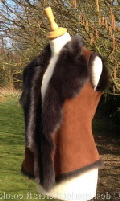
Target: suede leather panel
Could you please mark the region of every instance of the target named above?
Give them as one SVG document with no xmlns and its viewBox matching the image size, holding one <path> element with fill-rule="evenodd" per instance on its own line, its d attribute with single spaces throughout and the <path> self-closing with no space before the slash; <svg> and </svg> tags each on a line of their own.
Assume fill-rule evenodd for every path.
<svg viewBox="0 0 120 201">
<path fill-rule="evenodd" d="M 29 150 L 30 149 L 26 147 L 25 150 L 25 158 L 22 164 L 22 168 L 29 174 L 35 175 L 34 174 L 34 153 L 33 153 Z"/>
<path fill-rule="evenodd" d="M 54 160 L 54 164 L 56 176 L 59 176 L 60 174 L 69 172 L 83 167 L 91 164 L 100 159 L 92 133 L 92 119 L 94 115 L 102 93 L 94 91 L 89 81 L 83 88 L 81 91 L 75 98 L 68 100 L 65 101 L 63 109 L 63 120 L 61 126 L 57 132 L 55 133 L 54 138 L 56 146 L 56 148 Z"/>
</svg>

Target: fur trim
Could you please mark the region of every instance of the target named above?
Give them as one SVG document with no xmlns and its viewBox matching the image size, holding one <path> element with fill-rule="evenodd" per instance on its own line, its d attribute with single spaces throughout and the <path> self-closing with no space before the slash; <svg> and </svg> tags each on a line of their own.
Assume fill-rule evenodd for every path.
<svg viewBox="0 0 120 201">
<path fill-rule="evenodd" d="M 20 102 L 23 107 L 23 108 L 28 104 L 29 100 L 30 91 L 32 86 L 32 82 L 34 75 L 34 74 L 37 70 L 37 68 L 38 68 L 42 75 L 43 75 L 49 63 L 51 51 L 50 53 L 50 45 L 47 45 L 45 48 L 38 57 L 37 57 L 31 62 L 26 66 L 23 72 L 23 89 L 22 94 L 20 100 Z"/>
<path fill-rule="evenodd" d="M 46 190 L 50 190 L 55 184 L 55 179 L 54 164 L 52 159 L 52 155 L 55 151 L 55 148 L 53 138 L 53 133 L 59 128 L 62 121 L 62 115 L 63 105 L 65 100 L 73 98 L 78 95 L 84 85 L 88 80 L 90 75 L 88 68 L 94 58 L 94 54 L 91 56 L 89 65 L 87 65 L 87 62 L 82 52 L 83 43 L 81 37 L 77 36 L 73 38 L 72 37 L 72 41 L 67 43 L 63 48 L 60 54 L 57 62 L 55 66 L 53 74 L 48 85 L 44 99 L 43 103 L 42 105 L 41 90 L 42 78 L 45 71 L 50 61 L 50 46 L 48 45 L 38 57 L 25 68 L 23 80 L 24 80 L 24 86 L 22 95 L 20 101 L 23 107 L 25 114 L 25 123 L 26 143 L 32 152 L 34 152 L 35 162 L 35 178 Z M 105 80 L 101 74 L 101 80 Z"/>
<path fill-rule="evenodd" d="M 35 123 L 35 117 L 33 117 L 34 113 L 32 110 L 34 109 L 37 113 L 37 108 L 34 108 L 39 101 L 41 101 L 41 97 L 40 90 L 38 90 L 40 87 L 42 83 L 42 77 L 49 63 L 50 59 L 50 45 L 47 45 L 40 55 L 31 62 L 31 63 L 26 66 L 23 72 L 23 89 L 22 94 L 20 99 L 20 103 L 22 106 L 24 111 L 25 121 L 25 130 L 26 146 L 28 143 L 28 139 L 32 134 L 32 132 L 34 136 L 34 132 L 35 128 L 33 130 L 33 127 Z M 31 123 L 31 128 L 30 126 Z M 35 93 L 36 91 L 36 95 Z M 37 117 L 37 114 L 36 115 Z"/>
<path fill-rule="evenodd" d="M 93 163 L 82 168 L 78 169 L 75 170 L 70 172 L 61 174 L 60 176 L 56 178 L 56 183 L 60 183 L 62 181 L 68 180 L 70 178 L 76 177 L 81 174 L 82 174 L 87 171 L 91 169 L 97 168 L 101 168 L 105 165 L 103 165 L 103 161 L 101 160 L 97 160 L 99 161 L 96 161 Z"/>
</svg>

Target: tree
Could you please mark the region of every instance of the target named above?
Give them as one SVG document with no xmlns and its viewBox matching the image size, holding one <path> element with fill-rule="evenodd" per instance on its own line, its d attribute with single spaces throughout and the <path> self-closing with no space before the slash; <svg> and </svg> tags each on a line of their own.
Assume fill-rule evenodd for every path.
<svg viewBox="0 0 120 201">
<path fill-rule="evenodd" d="M 14 51 L 14 55 L 17 59 L 12 61 L 15 66 L 14 71 L 22 70 L 23 66 L 29 62 L 32 58 L 38 55 L 40 51 L 47 42 L 46 36 L 49 31 L 49 24 L 47 20 L 45 15 L 44 8 L 49 5 L 51 6 L 54 12 L 56 21 L 60 26 L 67 28 L 69 33 L 73 36 L 77 33 L 83 37 L 85 45 L 89 48 L 96 50 L 104 56 L 109 69 L 110 76 L 111 80 L 109 88 L 108 93 L 119 94 L 120 92 L 120 58 L 119 56 L 120 48 L 119 44 L 120 40 L 120 18 L 119 14 L 120 0 L 96 0 L 92 1 L 82 0 L 81 1 L 75 0 L 34 0 L 36 1 L 28 0 L 2 0 L 1 5 L 2 21 L 1 25 L 2 33 L 8 37 L 11 42 L 10 51 Z"/>
</svg>

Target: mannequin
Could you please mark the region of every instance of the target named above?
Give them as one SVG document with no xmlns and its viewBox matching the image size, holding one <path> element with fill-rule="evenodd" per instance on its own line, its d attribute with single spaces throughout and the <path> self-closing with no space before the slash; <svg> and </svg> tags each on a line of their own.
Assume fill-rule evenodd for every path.
<svg viewBox="0 0 120 201">
<path fill-rule="evenodd" d="M 96 191 L 98 175 L 98 169 L 100 166 L 100 160 L 91 131 L 90 119 L 94 117 L 95 109 L 100 99 L 102 92 L 97 89 L 106 87 L 106 83 L 102 86 L 103 81 L 107 80 L 107 72 L 99 55 L 83 47 L 81 37 L 76 37 L 73 41 L 66 29 L 57 27 L 59 26 L 54 22 L 54 18 L 50 8 L 49 7 L 46 11 L 48 18 L 51 24 L 51 31 L 48 37 L 50 40 L 50 55 L 49 62 L 47 63 L 42 75 L 38 80 L 41 79 L 41 86 L 42 106 L 43 124 L 43 133 L 44 133 L 44 126 L 46 122 L 54 120 L 54 116 L 49 115 L 49 109 L 52 109 L 53 114 L 56 114 L 57 110 L 59 111 L 59 105 L 55 107 L 54 106 L 58 101 L 62 101 L 60 104 L 60 112 L 57 116 L 63 116 L 59 123 L 57 122 L 52 130 L 52 138 L 47 135 L 39 140 L 39 136 L 44 134 L 37 135 L 37 141 L 35 141 L 31 134 L 31 130 L 33 130 L 31 116 L 27 117 L 28 123 L 26 131 L 28 140 L 25 159 L 22 165 L 22 172 L 30 176 L 34 176 L 38 184 L 37 187 L 38 192 L 44 195 L 63 200 L 68 200 L 72 201 L 77 200 L 86 201 L 91 199 L 96 195 Z M 29 96 L 27 101 L 25 101 L 28 84 L 27 82 L 22 95 L 21 102 L 25 109 L 27 104 L 25 105 L 33 95 Z M 81 61 L 85 63 L 83 67 L 83 72 L 80 71 L 80 76 L 84 75 L 86 82 L 82 77 L 79 79 L 73 79 L 74 71 L 73 73 L 74 68 L 77 76 L 79 72 Z M 81 91 L 76 91 L 71 95 L 67 95 L 69 91 L 69 88 L 75 87 L 79 88 L 79 85 L 73 85 L 78 82 L 81 86 Z M 90 66 L 90 73 L 85 74 L 84 67 L 88 71 L 87 65 Z M 76 57 L 73 68 L 71 64 L 74 58 L 74 52 Z M 33 63 L 26 68 L 26 72 L 32 68 Z M 60 74 L 68 68 L 68 73 Z M 60 88 L 62 86 L 61 79 L 63 79 L 64 84 L 63 88 Z M 31 83 L 37 88 L 36 81 Z M 36 106 L 32 109 L 28 109 L 33 113 Z M 54 141 L 54 148 L 49 148 Z M 68 79 L 69 71 L 73 72 Z M 31 160 L 35 167 L 31 167 Z M 36 105 L 38 105 L 31 101 L 32 105 Z M 49 133 L 52 127 L 48 127 Z M 58 100 L 59 93 L 59 89 L 61 94 Z M 62 61 L 64 67 L 60 66 Z M 30 87 L 29 91 L 35 89 Z M 60 86 L 56 81 L 61 82 Z M 48 120 L 44 119 L 45 114 Z M 61 95 L 66 98 L 61 99 Z M 80 53 L 81 57 L 77 60 Z M 71 152 L 76 155 L 70 155 Z M 45 164 L 43 167 L 40 163 Z M 68 64 L 64 64 L 66 60 Z M 59 73 L 55 73 L 57 69 Z M 34 99 L 36 101 L 37 94 Z M 33 119 L 37 119 L 33 115 Z M 61 76 L 60 81 L 58 76 Z M 44 58 L 44 52 L 43 56 L 39 56 Z M 35 77 L 39 74 L 37 73 L 34 77 Z M 72 84 L 70 86 L 70 79 Z M 66 92 L 63 91 L 65 87 Z M 39 174 L 39 167 L 41 173 Z M 76 49 L 78 49 L 78 54 L 76 50 Z M 37 86 L 40 86 L 39 82 Z M 45 135 L 47 132 L 45 129 Z M 53 84 L 56 82 L 57 85 Z M 87 111 L 91 108 L 89 112 Z M 57 75 L 58 79 L 56 80 Z M 76 140 L 74 137 L 75 134 Z M 41 177 L 41 180 L 38 178 Z"/>
<path fill-rule="evenodd" d="M 46 89 L 49 81 L 54 69 L 55 63 L 57 62 L 58 58 L 58 56 L 61 50 L 65 44 L 71 40 L 71 38 L 69 34 L 68 33 L 64 33 L 63 35 L 59 37 L 52 40 L 50 40 L 50 41 L 51 57 L 49 66 L 48 66 L 46 71 L 44 75 L 43 76 L 42 89 L 41 93 L 42 91 L 42 99 L 44 98 L 45 92 Z"/>
<path fill-rule="evenodd" d="M 54 189 L 52 189 L 49 193 L 45 191 L 42 187 L 38 185 L 37 188 L 39 193 L 55 198 L 65 200 L 80 200 L 84 201 L 84 199 L 90 199 L 94 197 L 95 195 L 97 182 L 98 172 L 98 168 L 91 170 L 86 173 L 83 174 L 78 177 L 71 180 L 66 181 L 59 185 L 56 185 Z M 44 75 L 43 76 L 42 86 L 41 90 L 42 96 L 43 102 L 44 100 L 45 92 L 49 81 L 51 76 L 54 69 L 55 64 L 58 58 L 58 55 L 63 47 L 67 42 L 71 40 L 71 38 L 69 34 L 68 33 L 64 33 L 63 35 L 52 40 L 50 40 L 50 48 L 52 53 L 51 56 L 50 63 Z"/>
</svg>

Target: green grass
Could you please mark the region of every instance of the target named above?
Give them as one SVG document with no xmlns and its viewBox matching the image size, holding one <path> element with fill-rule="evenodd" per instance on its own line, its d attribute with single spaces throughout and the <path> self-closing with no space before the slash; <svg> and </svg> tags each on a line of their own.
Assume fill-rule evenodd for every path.
<svg viewBox="0 0 120 201">
<path fill-rule="evenodd" d="M 4 102 L 0 102 L 0 200 L 10 200 L 8 201 L 17 200 L 21 200 L 25 201 L 38 200 L 38 194 L 36 190 L 35 182 L 26 178 L 26 177 L 22 176 L 20 170 L 21 166 L 24 156 L 24 124 L 23 113 L 18 103 L 18 97 L 14 98 L 6 98 L 6 100 L 2 99 Z M 96 118 L 93 125 L 95 133 L 96 133 L 95 137 L 97 144 L 98 149 L 100 153 L 101 157 L 105 162 L 105 167 L 99 171 L 99 177 L 98 188 L 97 193 L 101 195 L 101 197 L 94 200 L 102 201 L 102 192 L 104 195 L 108 192 L 112 197 L 111 201 L 113 201 L 114 195 L 116 192 L 120 192 L 119 182 L 120 166 L 119 161 L 120 163 L 119 156 L 119 146 L 120 140 L 109 137 L 109 133 L 114 131 L 114 126 L 112 127 L 112 131 L 110 131 L 110 125 L 108 121 L 103 119 Z"/>
<path fill-rule="evenodd" d="M 18 103 L 18 98 L 15 99 L 11 98 L 10 99 L 6 98 L 5 102 L 0 102 L 0 200 L 19 200 L 21 199 L 25 201 L 36 200 L 41 200 L 39 199 L 34 199 L 38 197 L 38 195 L 36 189 L 35 182 L 31 180 L 28 179 L 21 174 L 20 170 L 22 161 L 23 161 L 24 155 L 24 125 L 23 114 L 21 108 Z"/>
<path fill-rule="evenodd" d="M 19 107 L 17 99 L 8 99 L 4 102 L 0 104 L 0 113 L 1 117 L 0 122 L 0 143 L 1 141 L 0 150 L 0 165 L 1 163 L 0 172 L 0 180 L 1 184 L 0 186 L 1 194 L 3 194 L 3 200 L 8 197 L 11 196 L 11 198 L 16 194 L 16 196 L 20 194 L 25 198 L 26 195 L 28 191 L 32 192 L 36 188 L 33 186 L 35 186 L 34 182 L 28 180 L 22 176 L 21 177 L 20 169 L 21 165 L 24 155 L 24 134 L 23 117 L 21 108 Z M 9 200 L 13 200 L 14 199 L 9 199 Z"/>
</svg>

